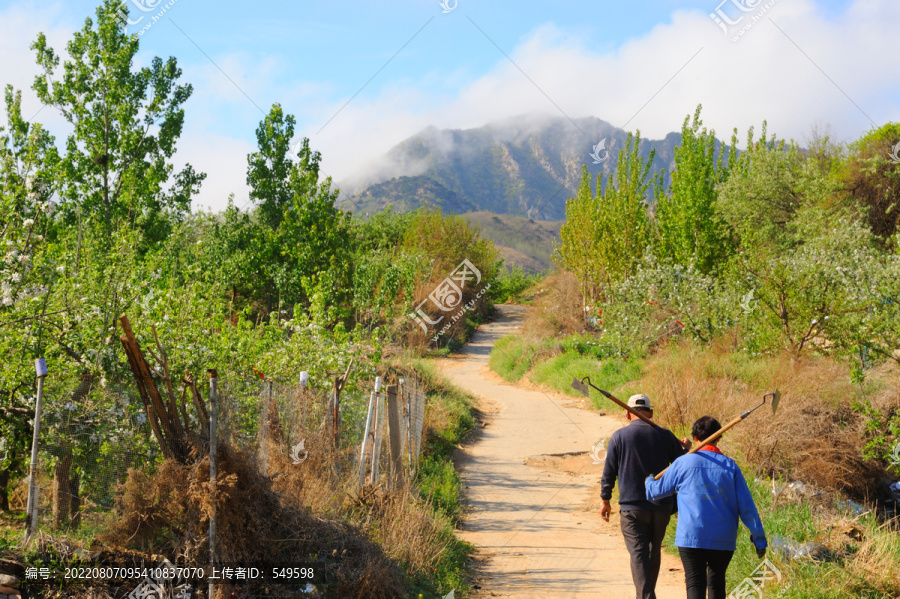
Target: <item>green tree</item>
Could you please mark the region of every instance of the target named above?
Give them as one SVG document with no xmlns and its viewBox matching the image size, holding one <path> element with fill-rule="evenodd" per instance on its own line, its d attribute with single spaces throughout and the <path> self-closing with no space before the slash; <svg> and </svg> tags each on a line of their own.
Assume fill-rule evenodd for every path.
<svg viewBox="0 0 900 599">
<path fill-rule="evenodd" d="M 42 102 L 57 109 L 72 127 L 64 153 L 54 169 L 65 225 L 74 225 L 80 215 L 108 237 L 121 226 L 137 227 L 141 231 L 143 247 L 164 239 L 173 225 L 189 212 L 191 199 L 205 176 L 187 165 L 177 173 L 171 163 L 183 125 L 184 113 L 181 105 L 191 96 L 192 86 L 178 84 L 181 72 L 174 57 L 165 61 L 155 56 L 148 67 L 134 69 L 132 64 L 140 46 L 137 37 L 125 35 L 120 26 L 118 12 L 122 4 L 116 0 L 104 0 L 96 10 L 96 25 L 89 17 L 67 46 L 68 56 L 59 74 L 60 60 L 42 32 L 32 46 L 43 73 L 35 78 L 33 88 Z"/>
<path fill-rule="evenodd" d="M 26 122 L 21 115 L 21 94 L 8 85 L 4 95 L 8 127 L 0 127 L 0 253 L 0 347 L 5 358 L 0 368 L 0 511 L 9 509 L 8 488 L 24 471 L 31 430 L 27 419 L 34 416 L 29 399 L 34 391 L 34 371 L 29 362 L 42 353 L 45 337 L 41 318 L 47 312 L 50 289 L 45 285 L 47 276 L 47 247 L 53 209 L 51 180 L 46 165 L 54 163 L 55 151 L 52 138 L 41 125 Z"/>
<path fill-rule="evenodd" d="M 561 242 L 553 258 L 560 267 L 572 272 L 578 277 L 585 305 L 592 303 L 596 296 L 597 286 L 603 273 L 602 247 L 603 241 L 598 227 L 600 210 L 598 199 L 592 188 L 591 174 L 583 164 L 581 182 L 576 196 L 566 201 L 566 218 L 560 232 Z"/>
<path fill-rule="evenodd" d="M 296 161 L 291 160 L 289 154 L 290 142 L 294 134 L 295 117 L 284 114 L 280 105 L 275 104 L 256 130 L 258 149 L 248 157 L 247 183 L 251 188 L 251 197 L 257 204 L 267 260 L 267 277 L 272 280 L 276 297 L 267 298 L 268 308 L 302 306 L 311 307 L 314 294 L 319 299 L 317 305 L 346 305 L 351 271 L 349 222 L 350 216 L 334 206 L 340 191 L 332 188 L 331 177 L 320 180 L 320 153 L 310 150 L 309 139 L 303 138 L 295 154 Z"/>
<path fill-rule="evenodd" d="M 728 153 L 728 162 L 724 162 L 724 148 L 716 155 L 715 132 L 702 127 L 699 104 L 692 119 L 687 115 L 683 124 L 680 145 L 674 149 L 675 167 L 671 174 L 670 188 L 666 191 L 661 172 L 657 178 L 655 188 L 655 213 L 658 233 L 657 254 L 662 260 L 685 266 L 692 264 L 701 272 L 708 273 L 722 267 L 733 251 L 730 231 L 715 209 L 718 186 L 727 179 L 728 168 L 735 160 L 736 130 L 733 136 L 731 149 Z"/>
<path fill-rule="evenodd" d="M 628 134 L 625 147 L 619 154 L 615 174 L 610 176 L 602 192 L 602 173 L 597 179 L 597 209 L 595 234 L 599 236 L 598 247 L 602 270 L 606 273 L 609 283 L 627 278 L 635 273 L 651 241 L 651 226 L 646 203 L 647 193 L 650 185 L 648 177 L 655 152 L 651 152 L 647 159 L 643 161 L 638 152 L 641 140 L 639 130 L 636 135 Z"/>
<path fill-rule="evenodd" d="M 787 249 L 797 242 L 795 216 L 802 207 L 826 206 L 836 189 L 836 182 L 828 161 L 808 157 L 795 142 L 776 141 L 774 135 L 766 140 L 766 125 L 764 121 L 760 138 L 754 142 L 752 128 L 748 131 L 747 148 L 731 167 L 727 179 L 719 189 L 716 208 L 735 233 L 738 241 L 744 248 L 765 246 Z"/>
<path fill-rule="evenodd" d="M 874 128 L 859 139 L 851 144 L 849 156 L 840 174 L 847 199 L 863 209 L 870 227 L 886 246 L 894 247 L 896 242 L 890 238 L 897 232 L 900 215 L 900 123 L 888 123 L 879 128 Z"/>
</svg>

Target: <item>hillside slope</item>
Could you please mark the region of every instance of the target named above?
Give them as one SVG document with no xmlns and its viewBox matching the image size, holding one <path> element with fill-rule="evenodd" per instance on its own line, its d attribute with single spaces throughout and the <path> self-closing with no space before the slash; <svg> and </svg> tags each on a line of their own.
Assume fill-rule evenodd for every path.
<svg viewBox="0 0 900 599">
<path fill-rule="evenodd" d="M 562 117 L 521 116 L 469 130 L 442 130 L 430 127 L 400 143 L 387 153 L 379 176 L 365 185 L 341 184 L 347 192 L 339 201 L 340 207 L 363 213 L 374 213 L 392 204 L 395 210 L 409 210 L 421 206 L 434 206 L 453 213 L 477 210 L 547 220 L 564 219 L 566 200 L 574 195 L 580 182 L 582 165 L 586 165 L 593 176 L 614 172 L 619 152 L 624 146 L 627 132 L 597 118 L 591 117 L 570 121 Z M 671 167 L 675 148 L 680 141 L 680 134 L 671 133 L 661 140 L 642 140 L 638 151 L 645 157 L 656 151 L 652 166 L 653 171 Z M 594 147 L 602 144 L 603 149 L 598 149 L 593 159 Z"/>
</svg>

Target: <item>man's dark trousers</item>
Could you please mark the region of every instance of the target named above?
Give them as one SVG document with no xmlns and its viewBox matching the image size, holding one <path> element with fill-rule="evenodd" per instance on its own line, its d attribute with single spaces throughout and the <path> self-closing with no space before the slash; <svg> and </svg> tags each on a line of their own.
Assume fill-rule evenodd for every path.
<svg viewBox="0 0 900 599">
<path fill-rule="evenodd" d="M 631 567 L 632 575 L 637 594 L 637 599 L 656 599 L 655 589 L 660 569 L 661 555 L 661 546 L 671 514 L 666 511 L 648 510 L 635 510 L 633 511 L 622 511 L 620 517 L 622 531 L 631 559 Z"/>
</svg>

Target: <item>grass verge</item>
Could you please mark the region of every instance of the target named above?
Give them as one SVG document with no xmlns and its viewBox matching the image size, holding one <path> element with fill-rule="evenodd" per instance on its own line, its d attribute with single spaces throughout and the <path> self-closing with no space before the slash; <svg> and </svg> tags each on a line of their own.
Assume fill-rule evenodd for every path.
<svg viewBox="0 0 900 599">
<path fill-rule="evenodd" d="M 451 590 L 455 590 L 455 596 L 462 597 L 467 595 L 469 588 L 466 578 L 466 566 L 474 547 L 458 538 L 455 533 L 455 526 L 461 514 L 461 478 L 454 465 L 452 458 L 455 448 L 475 426 L 471 396 L 453 385 L 429 360 L 419 360 L 413 364 L 430 390 L 426 397 L 426 435 L 420 460 L 417 481 L 421 496 L 428 501 L 441 521 L 443 537 L 446 547 L 430 580 L 420 579 L 415 581 L 413 590 L 427 597 L 436 592 L 442 596 Z"/>
<path fill-rule="evenodd" d="M 850 597 L 873 599 L 890 599 L 900 594 L 900 535 L 879 522 L 872 514 L 854 518 L 833 508 L 833 499 L 815 501 L 787 499 L 783 495 L 773 496 L 771 480 L 751 479 L 747 481 L 759 511 L 770 546 L 766 556 L 782 576 L 780 581 L 767 582 L 763 590 L 765 598 L 780 599 L 843 599 Z M 741 525 L 739 529 L 737 548 L 727 573 L 727 590 L 732 593 L 761 563 L 752 546 L 747 529 Z M 814 543 L 828 550 L 815 560 L 807 557 L 791 558 L 772 548 L 775 538 L 789 540 L 799 544 Z M 677 514 L 669 526 L 664 543 L 668 552 L 678 555 L 674 542 Z"/>
<path fill-rule="evenodd" d="M 612 393 L 621 399 L 641 390 L 637 382 L 642 376 L 641 366 L 635 361 L 609 357 L 605 347 L 593 340 L 590 336 L 574 335 L 560 339 L 524 339 L 518 335 L 508 335 L 496 343 L 489 360 L 490 368 L 508 382 L 517 382 L 525 378 L 535 384 L 544 385 L 569 396 L 582 397 L 571 385 L 573 379 L 588 376 L 593 384 Z M 590 398 L 597 409 L 618 410 L 622 408 L 593 391 Z"/>
</svg>

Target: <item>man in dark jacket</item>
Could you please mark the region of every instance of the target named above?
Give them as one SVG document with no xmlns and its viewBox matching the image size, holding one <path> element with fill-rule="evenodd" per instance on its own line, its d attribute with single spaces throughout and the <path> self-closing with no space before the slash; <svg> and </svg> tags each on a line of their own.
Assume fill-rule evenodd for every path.
<svg viewBox="0 0 900 599">
<path fill-rule="evenodd" d="M 665 428 L 652 426 L 629 412 L 625 412 L 630 424 L 612 434 L 609 442 L 601 484 L 601 517 L 608 522 L 611 511 L 610 501 L 613 488 L 618 478 L 621 529 L 631 558 L 631 568 L 637 599 L 656 599 L 655 589 L 660 567 L 662 541 L 674 507 L 674 500 L 671 496 L 657 504 L 646 500 L 644 479 L 649 475 L 661 472 L 692 445 L 688 439 L 678 440 L 672 432 Z M 640 394 L 629 397 L 628 406 L 651 418 L 653 414 L 651 403 L 647 395 Z"/>
</svg>

